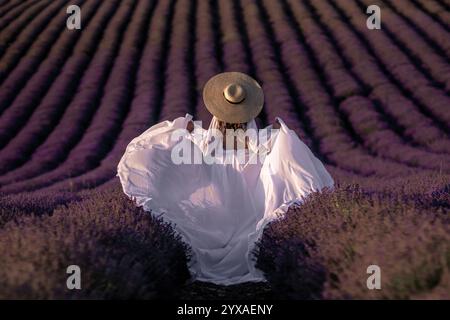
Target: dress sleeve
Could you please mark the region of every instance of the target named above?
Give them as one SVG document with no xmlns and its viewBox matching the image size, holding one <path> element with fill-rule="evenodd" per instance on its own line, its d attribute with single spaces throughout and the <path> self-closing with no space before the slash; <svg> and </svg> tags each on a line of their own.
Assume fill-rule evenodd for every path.
<svg viewBox="0 0 450 320">
<path fill-rule="evenodd" d="M 172 121 L 165 121 L 152 126 L 139 136 L 133 139 L 129 144 L 117 167 L 117 175 L 119 178 L 124 192 L 128 197 L 134 200 L 138 206 L 142 206 L 146 210 L 161 213 L 166 211 L 164 201 L 156 203 L 153 199 L 158 198 L 165 199 L 157 196 L 162 192 L 157 186 L 163 182 L 165 172 L 170 170 L 172 165 L 171 156 L 171 152 L 174 146 L 183 138 L 190 135 L 186 128 L 188 121 L 192 120 L 192 116 L 188 114 L 184 117 L 179 117 Z M 180 140 L 174 139 L 172 134 L 179 129 L 179 136 Z"/>
<path fill-rule="evenodd" d="M 322 163 L 311 151 L 308 147 L 297 135 L 294 131 L 289 129 L 282 119 L 278 118 L 281 126 L 278 133 L 275 135 L 270 153 L 265 158 L 261 172 L 261 179 L 265 192 L 267 213 L 271 214 L 277 211 L 287 212 L 289 205 L 303 203 L 303 199 L 311 193 L 334 187 L 334 181 Z"/>
</svg>

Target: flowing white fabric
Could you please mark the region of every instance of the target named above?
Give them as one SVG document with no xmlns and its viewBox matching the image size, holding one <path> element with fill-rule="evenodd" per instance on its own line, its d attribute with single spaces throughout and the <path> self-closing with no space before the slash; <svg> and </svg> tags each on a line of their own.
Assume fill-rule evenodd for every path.
<svg viewBox="0 0 450 320">
<path fill-rule="evenodd" d="M 281 129 L 276 133 L 271 135 L 265 146 L 270 151 L 262 162 L 254 164 L 240 163 L 232 150 L 223 151 L 232 157 L 231 163 L 174 164 L 171 156 L 174 149 L 182 143 L 188 144 L 197 151 L 204 154 L 208 152 L 211 129 L 215 127 L 217 119 L 213 118 L 209 130 L 204 130 L 197 123 L 193 134 L 185 130 L 181 139 L 173 140 L 172 135 L 176 130 L 185 129 L 192 116 L 188 114 L 173 121 L 165 121 L 153 126 L 131 141 L 118 165 L 118 174 L 125 194 L 136 201 L 137 205 L 171 223 L 186 243 L 190 245 L 193 254 L 189 267 L 193 279 L 227 285 L 250 281 L 265 281 L 262 271 L 256 269 L 252 250 L 259 239 L 267 223 L 282 216 L 292 203 L 301 203 L 302 199 L 312 192 L 321 190 L 325 187 L 333 187 L 333 180 L 322 164 L 292 130 L 280 119 Z M 258 141 L 251 139 L 249 149 L 257 148 Z M 257 128 L 254 120 L 247 124 L 247 128 Z"/>
</svg>

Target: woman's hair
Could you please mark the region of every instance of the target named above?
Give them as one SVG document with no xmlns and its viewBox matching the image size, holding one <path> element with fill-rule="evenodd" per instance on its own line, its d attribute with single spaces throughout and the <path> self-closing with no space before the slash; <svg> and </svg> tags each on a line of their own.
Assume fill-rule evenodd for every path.
<svg viewBox="0 0 450 320">
<path fill-rule="evenodd" d="M 218 121 L 218 128 L 217 128 L 221 133 L 224 138 L 223 140 L 224 148 L 225 150 L 226 144 L 226 138 L 225 140 L 226 134 L 226 130 L 236 130 L 240 129 L 244 131 L 246 131 L 247 127 L 247 123 L 229 123 L 219 120 Z M 247 149 L 248 147 L 248 139 L 246 138 L 245 148 Z M 235 150 L 237 148 L 236 141 L 234 141 L 234 146 Z"/>
<path fill-rule="evenodd" d="M 219 120 L 218 121 L 218 127 L 217 129 L 221 131 L 222 135 L 226 136 L 225 135 L 226 131 L 228 129 L 236 130 L 241 129 L 245 131 L 247 128 L 247 124 L 245 123 L 229 123 Z"/>
</svg>

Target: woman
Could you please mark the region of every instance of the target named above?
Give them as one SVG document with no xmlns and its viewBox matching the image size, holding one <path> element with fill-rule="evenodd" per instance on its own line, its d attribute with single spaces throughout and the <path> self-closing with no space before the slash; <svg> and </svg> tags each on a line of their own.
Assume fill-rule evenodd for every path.
<svg viewBox="0 0 450 320">
<path fill-rule="evenodd" d="M 188 115 L 154 125 L 129 144 L 118 166 L 118 174 L 125 194 L 146 210 L 172 223 L 185 242 L 189 244 L 193 252 L 189 267 L 193 279 L 227 285 L 250 281 L 264 281 L 264 275 L 256 268 L 252 251 L 266 224 L 285 213 L 290 205 L 301 202 L 309 193 L 333 186 L 333 180 L 322 164 L 302 141 L 278 118 L 274 125 L 258 130 L 254 119 L 262 110 L 264 98 L 261 86 L 252 78 L 240 72 L 228 72 L 216 75 L 208 81 L 203 90 L 203 97 L 206 108 L 214 115 L 209 128 L 205 130 Z"/>
</svg>

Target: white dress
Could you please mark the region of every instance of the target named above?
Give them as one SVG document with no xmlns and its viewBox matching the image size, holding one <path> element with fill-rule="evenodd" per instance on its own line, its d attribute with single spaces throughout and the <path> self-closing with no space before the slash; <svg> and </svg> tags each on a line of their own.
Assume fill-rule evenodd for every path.
<svg viewBox="0 0 450 320">
<path fill-rule="evenodd" d="M 218 155 L 215 163 L 176 164 L 173 160 L 173 152 L 182 142 L 201 154 L 207 153 L 212 129 L 218 124 L 214 117 L 208 130 L 203 129 L 196 123 L 194 133 L 190 133 L 185 129 L 192 116 L 188 114 L 173 121 L 165 121 L 153 126 L 131 141 L 118 165 L 118 174 L 125 194 L 136 201 L 137 205 L 171 223 L 182 238 L 191 248 L 192 256 L 189 267 L 193 279 L 227 285 L 250 281 L 265 281 L 262 271 L 255 268 L 255 262 L 252 252 L 267 223 L 283 215 L 291 204 L 301 202 L 303 198 L 312 192 L 321 190 L 325 187 L 333 188 L 333 180 L 323 165 L 293 131 L 288 129 L 284 122 L 278 118 L 281 125 L 280 131 L 270 134 L 265 145 L 269 152 L 263 160 L 255 164 L 238 162 L 234 150 L 223 151 L 232 159 L 226 165 Z M 174 131 L 183 133 L 181 138 L 173 140 Z M 256 128 L 255 120 L 247 123 L 247 128 Z M 252 139 L 250 149 L 258 146 L 258 142 Z"/>
</svg>

